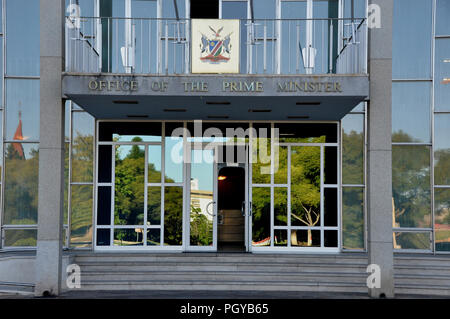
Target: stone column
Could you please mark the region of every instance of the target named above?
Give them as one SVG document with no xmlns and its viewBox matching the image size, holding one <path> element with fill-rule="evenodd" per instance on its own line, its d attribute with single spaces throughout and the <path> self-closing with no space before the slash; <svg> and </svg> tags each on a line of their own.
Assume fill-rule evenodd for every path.
<svg viewBox="0 0 450 319">
<path fill-rule="evenodd" d="M 381 25 L 378 29 L 375 22 L 369 30 L 369 63 L 370 85 L 370 101 L 368 105 L 368 169 L 367 173 L 368 201 L 368 244 L 369 264 L 375 264 L 379 266 L 381 271 L 381 288 L 369 288 L 369 295 L 373 297 L 394 297 L 392 225 L 392 148 L 391 141 L 392 123 L 391 116 L 392 58 L 392 28 L 393 0 L 369 0 L 369 4 L 378 6 L 381 21 Z M 368 20 L 376 19 L 373 10 Z"/>
<path fill-rule="evenodd" d="M 40 0 L 40 136 L 39 157 L 38 224 L 35 291 L 35 296 L 50 295 L 56 295 L 60 294 L 61 280 L 63 211 L 64 195 L 64 105 L 62 97 L 62 84 L 61 80 L 64 62 L 64 0 Z"/>
</svg>

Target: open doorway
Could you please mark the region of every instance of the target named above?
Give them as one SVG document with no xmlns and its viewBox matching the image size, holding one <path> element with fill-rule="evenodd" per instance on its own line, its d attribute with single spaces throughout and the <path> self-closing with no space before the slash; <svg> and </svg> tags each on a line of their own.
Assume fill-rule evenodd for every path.
<svg viewBox="0 0 450 319">
<path fill-rule="evenodd" d="M 245 252 L 245 193 L 245 169 L 242 167 L 224 167 L 219 169 L 218 178 L 218 250 L 224 252 Z"/>
<path fill-rule="evenodd" d="M 218 19 L 219 17 L 219 0 L 191 0 L 190 3 L 190 17 L 193 19 Z"/>
</svg>

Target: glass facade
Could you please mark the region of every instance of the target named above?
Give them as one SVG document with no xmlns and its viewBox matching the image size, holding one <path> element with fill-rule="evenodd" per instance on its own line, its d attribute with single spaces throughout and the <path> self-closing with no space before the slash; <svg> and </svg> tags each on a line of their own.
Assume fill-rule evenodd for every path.
<svg viewBox="0 0 450 319">
<path fill-rule="evenodd" d="M 394 4 L 393 45 L 392 110 L 393 241 L 395 250 L 427 252 L 450 252 L 450 244 L 450 92 L 450 6 L 447 0 L 396 0 Z M 162 126 L 155 132 L 130 134 L 128 130 L 111 132 L 111 137 L 96 136 L 95 119 L 71 101 L 66 101 L 66 136 L 64 224 L 64 247 L 91 249 L 95 246 L 177 246 L 183 245 L 182 226 L 184 183 L 184 166 L 168 155 L 176 151 L 179 140 L 168 137 Z M 253 202 L 254 230 L 252 237 L 254 244 L 273 236 L 272 246 L 287 247 L 339 247 L 346 250 L 366 250 L 366 104 L 361 103 L 341 120 L 338 132 L 328 140 L 322 140 L 323 136 L 280 137 L 281 146 L 278 154 L 273 154 L 271 138 L 260 138 L 262 147 L 254 150 L 265 166 L 270 166 L 273 156 L 279 156 L 279 170 L 274 174 L 261 174 L 259 167 L 253 166 L 251 196 L 258 200 Z M 0 44 L 0 73 L 2 77 L 0 84 L 0 159 L 1 247 L 35 247 L 37 230 L 39 135 L 39 0 L 2 0 L 1 5 Z M 145 57 L 158 55 L 149 39 L 137 48 L 137 67 L 154 74 L 158 66 L 150 63 Z M 281 18 L 306 18 L 306 1 L 279 1 Z M 131 1 L 131 15 L 136 18 L 156 18 L 157 1 Z M 343 18 L 361 18 L 365 16 L 364 1 L 355 1 L 343 0 Z M 235 18 L 237 7 L 241 18 L 248 16 L 246 3 L 242 1 L 226 1 L 221 14 L 225 18 Z M 255 19 L 274 19 L 277 1 L 273 0 L 266 7 L 255 6 Z M 306 155 L 319 167 L 323 164 L 323 172 L 306 176 L 298 168 Z M 66 5 L 78 3 L 84 16 L 94 16 L 96 11 L 92 0 L 66 0 Z M 115 0 L 111 6 L 111 17 L 125 17 L 125 1 Z M 327 1 L 315 1 L 314 10 L 317 18 L 328 18 Z M 163 1 L 162 17 L 175 18 L 173 2 Z M 143 29 L 156 28 L 156 24 L 135 25 L 139 38 Z M 180 17 L 186 17 L 185 1 L 177 0 Z M 134 168 L 132 180 L 122 179 L 131 162 Z M 317 66 L 317 73 L 328 73 L 328 60 Z M 327 34 L 329 25 L 317 24 L 314 31 Z M 268 61 L 272 62 L 273 43 L 268 43 Z M 280 132 L 290 136 L 289 127 L 280 125 Z M 121 58 L 112 53 L 109 63 L 116 63 Z M 295 56 L 287 56 L 282 60 L 295 64 Z M 292 33 L 283 35 L 286 39 L 296 36 L 293 28 Z M 302 145 L 311 142 L 322 144 L 312 146 Z M 255 73 L 263 73 L 259 63 Z M 260 125 L 270 132 L 271 125 Z M 268 28 L 268 38 L 274 36 Z M 317 61 L 325 60 L 319 55 Z"/>
<path fill-rule="evenodd" d="M 394 4 L 393 43 L 392 123 L 393 212 L 393 232 L 394 249 L 398 250 L 432 252 L 450 252 L 448 243 L 450 224 L 448 218 L 450 195 L 448 190 L 450 186 L 448 163 L 450 148 L 448 141 L 450 122 L 449 94 L 450 90 L 450 32 L 448 19 L 450 12 L 449 2 L 444 0 L 396 0 Z"/>
</svg>

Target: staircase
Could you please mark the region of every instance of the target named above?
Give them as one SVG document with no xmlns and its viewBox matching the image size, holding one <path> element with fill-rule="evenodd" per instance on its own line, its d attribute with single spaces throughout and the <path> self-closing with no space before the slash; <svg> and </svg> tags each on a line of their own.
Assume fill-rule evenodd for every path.
<svg viewBox="0 0 450 319">
<path fill-rule="evenodd" d="M 81 266 L 81 290 L 200 290 L 309 291 L 367 292 L 366 279 L 367 255 L 363 254 L 319 255 L 286 255 L 231 253 L 188 253 L 154 254 L 110 253 L 98 253 L 89 252 L 81 254 L 77 253 L 73 262 Z"/>
<path fill-rule="evenodd" d="M 394 258 L 394 276 L 395 290 L 396 294 L 407 294 L 430 295 L 450 296 L 450 255 L 417 255 L 397 254 Z"/>
</svg>

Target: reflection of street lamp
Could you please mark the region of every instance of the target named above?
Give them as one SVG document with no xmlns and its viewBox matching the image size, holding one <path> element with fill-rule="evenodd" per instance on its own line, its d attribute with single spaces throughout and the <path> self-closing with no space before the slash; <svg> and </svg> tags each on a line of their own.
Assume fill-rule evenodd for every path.
<svg viewBox="0 0 450 319">
<path fill-rule="evenodd" d="M 218 175 L 218 180 L 221 181 L 222 181 L 224 180 L 228 177 L 220 175 L 219 177 Z"/>
</svg>

